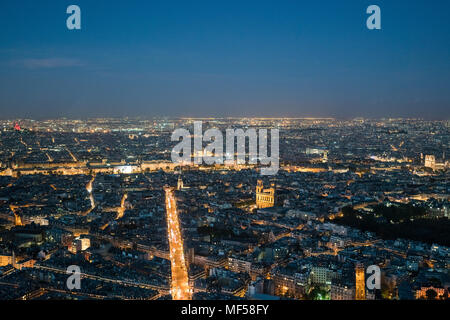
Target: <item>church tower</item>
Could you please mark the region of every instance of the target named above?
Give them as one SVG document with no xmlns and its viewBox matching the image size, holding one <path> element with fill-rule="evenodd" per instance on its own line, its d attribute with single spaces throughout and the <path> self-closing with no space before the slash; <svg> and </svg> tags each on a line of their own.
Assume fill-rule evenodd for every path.
<svg viewBox="0 0 450 320">
<path fill-rule="evenodd" d="M 328 150 L 324 151 L 322 159 L 323 164 L 324 163 L 328 162 L 328 151 L 326 151 Z"/>
<path fill-rule="evenodd" d="M 262 193 L 263 189 L 263 184 L 262 180 L 258 180 L 257 182 L 256 191 L 257 195 L 259 193 Z"/>
<path fill-rule="evenodd" d="M 14 216 L 15 226 L 23 226 L 22 220 L 20 216 L 20 215 L 15 212 L 14 211 Z"/>
<path fill-rule="evenodd" d="M 355 299 L 358 300 L 364 300 L 366 299 L 365 290 L 365 270 L 363 265 L 358 263 L 355 268 L 355 278 L 356 282 L 355 289 Z"/>
</svg>

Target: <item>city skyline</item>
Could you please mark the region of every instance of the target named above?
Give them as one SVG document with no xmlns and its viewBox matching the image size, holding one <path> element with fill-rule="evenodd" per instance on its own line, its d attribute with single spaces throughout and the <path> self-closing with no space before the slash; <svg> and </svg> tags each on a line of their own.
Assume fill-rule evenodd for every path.
<svg viewBox="0 0 450 320">
<path fill-rule="evenodd" d="M 196 301 L 213 300 L 302 300 L 448 300 L 450 251 L 449 224 L 450 204 L 448 170 L 449 123 L 442 121 L 392 120 L 276 119 L 240 119 L 168 119 L 160 120 L 112 119 L 25 121 L 0 121 L 0 300 L 192 300 Z M 271 157 L 276 157 L 276 171 L 269 175 L 263 173 L 266 162 L 254 160 L 256 145 L 250 135 L 273 128 L 280 131 L 280 139 L 270 143 Z M 212 149 L 201 149 L 210 132 L 227 132 L 225 148 L 232 161 L 210 163 L 205 157 L 212 157 Z M 188 135 L 194 128 L 194 149 L 187 151 L 187 158 L 180 162 L 173 159 L 178 143 L 172 134 L 181 127 Z M 249 136 L 247 145 L 243 134 L 236 133 L 239 128 L 244 128 Z M 223 156 L 217 145 L 213 155 Z M 234 138 L 227 134 L 234 130 Z"/>
<path fill-rule="evenodd" d="M 327 309 L 334 313 L 359 315 L 347 301 L 375 300 L 381 302 L 420 300 L 448 302 L 450 291 L 450 1 L 390 0 L 312 1 L 284 0 L 239 1 L 87 0 L 2 0 L 0 11 L 0 302 L 19 300 L 48 301 L 121 301 L 137 300 L 151 314 L 161 311 L 168 318 L 279 318 L 312 304 L 316 315 Z M 322 309 L 314 300 L 341 301 Z"/>
<path fill-rule="evenodd" d="M 346 118 L 330 117 L 284 117 L 280 117 L 272 116 L 274 117 L 262 116 L 231 116 L 227 117 L 217 116 L 188 117 L 188 116 L 171 117 L 162 115 L 164 116 L 128 116 L 122 117 L 118 116 L 102 117 L 101 116 L 95 117 L 66 117 L 68 116 L 42 118 L 38 117 L 12 117 L 4 118 L 0 117 L 0 121 L 36 121 L 40 122 L 45 121 L 84 121 L 107 120 L 141 120 L 143 121 L 156 120 L 222 120 L 226 119 L 233 120 L 243 120 L 247 119 L 262 120 L 281 120 L 285 119 L 290 120 L 325 120 L 348 121 L 357 120 L 378 121 L 393 120 L 416 121 L 439 122 L 446 122 L 450 120 L 448 118 L 436 119 L 429 119 L 421 117 L 350 117 Z"/>
</svg>

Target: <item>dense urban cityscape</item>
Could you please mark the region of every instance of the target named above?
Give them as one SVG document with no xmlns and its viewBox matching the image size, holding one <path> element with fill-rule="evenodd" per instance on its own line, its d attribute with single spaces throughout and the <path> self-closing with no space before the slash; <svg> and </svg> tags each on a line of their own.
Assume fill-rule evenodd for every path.
<svg viewBox="0 0 450 320">
<path fill-rule="evenodd" d="M 147 119 L 112 119 L 0 120 L 0 300 L 47 300 L 57 299 L 96 300 L 128 299 L 133 300 L 381 300 L 448 299 L 450 280 L 450 164 L 448 159 L 450 122 L 413 119 L 366 119 L 340 120 L 329 118 L 209 118 L 205 119 L 169 118 Z M 171 161 L 171 152 L 176 142 L 171 141 L 171 133 L 178 128 L 192 129 L 194 120 L 202 120 L 204 128 L 279 129 L 280 168 L 275 176 L 263 176 L 259 164 L 237 163 L 180 165 Z M 368 289 L 366 285 L 369 266 L 377 266 L 381 272 L 379 288 Z M 82 274 L 79 288 L 68 288 L 69 266 L 77 266 Z"/>
</svg>

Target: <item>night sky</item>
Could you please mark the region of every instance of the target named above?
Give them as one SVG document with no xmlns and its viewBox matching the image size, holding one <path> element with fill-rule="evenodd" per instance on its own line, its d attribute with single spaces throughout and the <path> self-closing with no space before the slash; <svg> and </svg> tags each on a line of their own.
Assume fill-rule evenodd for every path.
<svg viewBox="0 0 450 320">
<path fill-rule="evenodd" d="M 179 1 L 59 0 L 50 1 L 32 0 L 0 0 L 0 118 L 51 118 L 186 116 L 201 117 L 218 116 L 321 117 L 352 118 L 417 117 L 428 119 L 450 119 L 450 0 L 394 0 L 384 1 L 343 0 L 312 1 L 188 0 Z M 82 30 L 69 31 L 66 27 L 66 8 L 72 4 L 79 5 L 82 13 Z M 372 3 L 381 7 L 382 30 L 367 30 L 366 25 L 366 8 Z"/>
</svg>

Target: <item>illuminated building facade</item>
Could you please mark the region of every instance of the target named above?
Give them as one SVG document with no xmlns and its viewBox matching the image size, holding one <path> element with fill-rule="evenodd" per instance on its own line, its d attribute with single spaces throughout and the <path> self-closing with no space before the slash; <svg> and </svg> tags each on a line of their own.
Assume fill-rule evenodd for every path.
<svg viewBox="0 0 450 320">
<path fill-rule="evenodd" d="M 294 275 L 278 274 L 274 274 L 272 278 L 274 285 L 274 294 L 278 296 L 285 296 L 292 297 L 298 299 L 303 299 L 306 293 L 306 284 L 304 280 L 296 278 Z"/>
<path fill-rule="evenodd" d="M 11 255 L 1 255 L 0 253 L 0 267 L 6 266 L 11 264 L 12 266 L 13 256 Z"/>
<path fill-rule="evenodd" d="M 435 170 L 436 165 L 435 156 L 433 155 L 425 155 L 425 167 L 428 167 L 434 170 Z"/>
<path fill-rule="evenodd" d="M 316 284 L 324 285 L 331 284 L 331 281 L 334 276 L 332 271 L 327 268 L 323 267 L 312 267 L 310 277 L 311 283 Z"/>
<path fill-rule="evenodd" d="M 331 300 L 354 300 L 355 294 L 355 290 L 354 286 L 350 284 L 338 283 L 334 283 L 331 285 L 330 296 Z"/>
<path fill-rule="evenodd" d="M 257 182 L 256 191 L 256 202 L 257 208 L 266 208 L 273 207 L 275 203 L 275 184 L 273 183 L 271 184 L 271 188 L 265 189 L 264 188 L 262 180 L 258 180 Z"/>
<path fill-rule="evenodd" d="M 432 286 L 428 286 L 428 287 L 425 286 L 415 291 L 415 298 L 418 299 L 426 299 L 428 298 L 427 293 L 430 289 L 431 290 L 435 291 L 436 294 L 435 299 L 441 299 L 445 294 L 445 288 L 437 288 Z"/>
<path fill-rule="evenodd" d="M 20 216 L 16 213 L 14 213 L 14 216 L 15 226 L 23 226 L 24 224 L 23 225 L 22 220 Z"/>
</svg>

